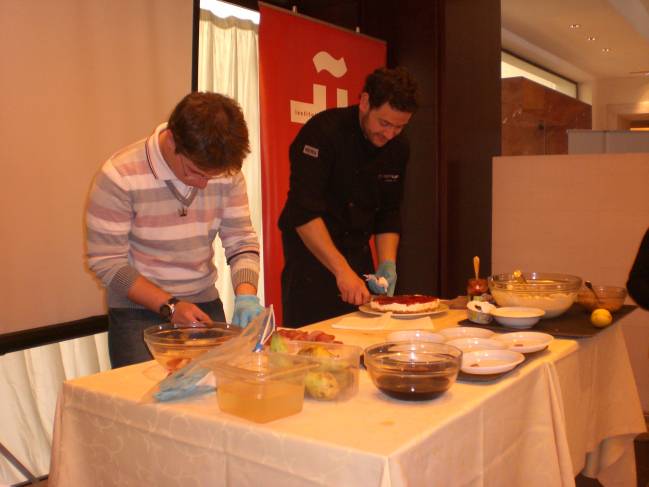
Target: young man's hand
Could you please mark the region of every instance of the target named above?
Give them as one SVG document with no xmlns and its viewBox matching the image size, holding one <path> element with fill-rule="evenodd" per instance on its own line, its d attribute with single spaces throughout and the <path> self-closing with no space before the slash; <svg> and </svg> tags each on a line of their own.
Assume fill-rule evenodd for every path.
<svg viewBox="0 0 649 487">
<path fill-rule="evenodd" d="M 231 324 L 244 328 L 260 313 L 264 310 L 260 303 L 259 298 L 255 295 L 243 294 L 235 296 L 234 310 Z"/>
</svg>

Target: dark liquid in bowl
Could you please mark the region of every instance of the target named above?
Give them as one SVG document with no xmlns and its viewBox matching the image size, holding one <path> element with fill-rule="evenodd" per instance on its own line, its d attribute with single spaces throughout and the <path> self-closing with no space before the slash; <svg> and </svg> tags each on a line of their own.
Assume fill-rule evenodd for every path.
<svg viewBox="0 0 649 487">
<path fill-rule="evenodd" d="M 396 399 L 413 401 L 428 400 L 439 396 L 447 390 L 451 386 L 451 382 L 450 378 L 444 377 L 404 377 L 387 375 L 383 375 L 376 378 L 377 387 L 387 395 Z"/>
</svg>

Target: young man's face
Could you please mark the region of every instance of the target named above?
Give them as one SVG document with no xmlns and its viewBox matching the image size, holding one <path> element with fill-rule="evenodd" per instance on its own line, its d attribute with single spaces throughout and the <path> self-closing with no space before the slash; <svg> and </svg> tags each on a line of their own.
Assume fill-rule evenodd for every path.
<svg viewBox="0 0 649 487">
<path fill-rule="evenodd" d="M 199 167 L 189 158 L 182 153 L 176 152 L 176 148 L 172 133 L 168 129 L 161 133 L 161 149 L 164 157 L 172 171 L 178 179 L 188 186 L 204 189 L 210 180 L 222 176 L 222 171 L 216 170 L 206 170 Z"/>
<path fill-rule="evenodd" d="M 382 147 L 395 137 L 400 134 L 411 118 L 412 114 L 394 109 L 387 102 L 376 108 L 370 108 L 368 93 L 363 93 L 360 100 L 359 107 L 360 122 L 362 130 L 366 138 L 376 147 Z"/>
<path fill-rule="evenodd" d="M 196 164 L 183 154 L 175 153 L 180 163 L 180 174 L 176 174 L 179 179 L 185 184 L 189 186 L 196 187 L 203 190 L 207 185 L 210 179 L 217 178 L 223 174 L 219 171 L 209 171 L 199 168 Z"/>
</svg>

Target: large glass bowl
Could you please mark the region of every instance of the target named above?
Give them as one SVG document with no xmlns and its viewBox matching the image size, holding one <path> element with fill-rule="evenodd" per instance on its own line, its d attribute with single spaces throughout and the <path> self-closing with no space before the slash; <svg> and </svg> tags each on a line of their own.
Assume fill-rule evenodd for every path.
<svg viewBox="0 0 649 487">
<path fill-rule="evenodd" d="M 537 308 L 544 310 L 545 314 L 542 319 L 551 318 L 561 315 L 570 308 L 575 301 L 582 282 L 581 278 L 571 275 L 555 273 L 527 272 L 522 274 L 522 278 L 517 278 L 511 273 L 498 274 L 489 277 L 488 281 L 491 295 L 499 306 L 513 306 Z"/>
<path fill-rule="evenodd" d="M 374 384 L 384 393 L 396 399 L 409 400 L 429 400 L 446 392 L 455 383 L 461 364 L 462 351 L 457 348 L 446 344 L 415 340 L 409 341 L 397 341 L 380 343 L 366 348 L 364 352 L 364 363 Z"/>
<path fill-rule="evenodd" d="M 157 361 L 171 373 L 179 369 L 206 352 L 224 343 L 241 332 L 241 328 L 225 323 L 209 322 L 182 325 L 166 323 L 149 327 L 144 330 L 144 340 L 153 357 Z"/>
</svg>

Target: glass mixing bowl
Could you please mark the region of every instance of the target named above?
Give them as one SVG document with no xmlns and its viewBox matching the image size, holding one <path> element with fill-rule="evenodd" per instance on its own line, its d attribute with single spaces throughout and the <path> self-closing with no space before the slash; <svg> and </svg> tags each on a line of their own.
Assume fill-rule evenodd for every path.
<svg viewBox="0 0 649 487">
<path fill-rule="evenodd" d="M 154 359 L 158 361 L 170 373 L 176 371 L 204 353 L 224 343 L 241 332 L 241 328 L 226 323 L 207 322 L 203 323 L 195 323 L 186 325 L 166 323 L 149 327 L 144 330 L 144 340 Z"/>
<path fill-rule="evenodd" d="M 511 273 L 498 274 L 489 277 L 488 281 L 491 295 L 499 306 L 514 306 L 544 309 L 545 313 L 542 319 L 552 318 L 561 315 L 570 308 L 575 301 L 583 280 L 576 276 L 556 273 L 526 272 L 521 274 L 522 278 L 517 278 Z"/>
<path fill-rule="evenodd" d="M 440 395 L 449 389 L 455 382 L 460 368 L 462 353 L 459 349 L 453 346 L 420 340 L 411 340 L 380 343 L 366 348 L 364 352 L 364 362 L 370 376 L 376 387 L 389 396 L 397 399 L 408 400 L 428 400 Z"/>
<path fill-rule="evenodd" d="M 624 304 L 627 293 L 626 288 L 615 286 L 593 285 L 593 290 L 597 295 L 597 299 L 591 290 L 583 287 L 579 292 L 577 298 L 577 303 L 587 310 L 592 311 L 597 308 L 603 308 L 613 312 L 618 311 Z"/>
</svg>

